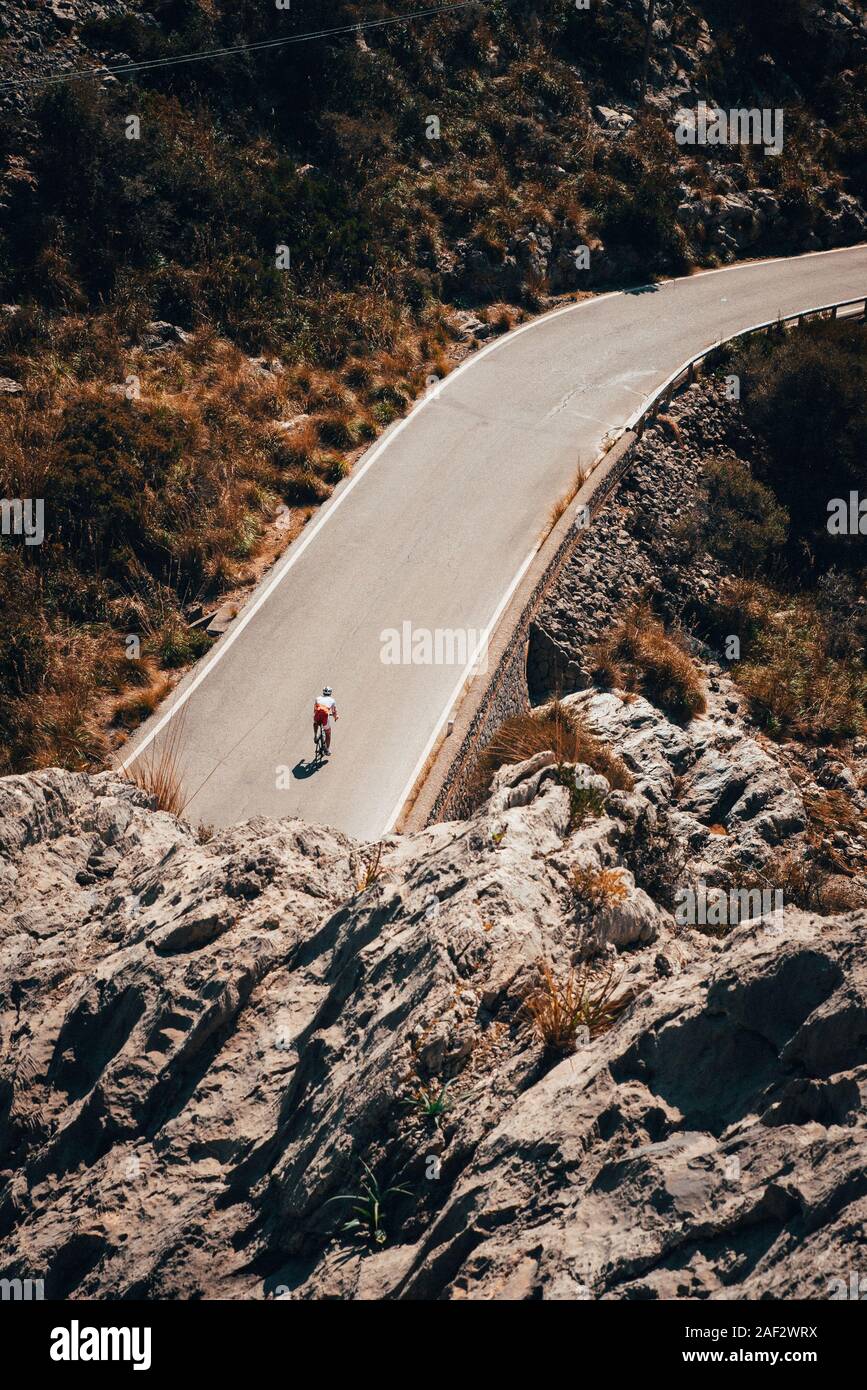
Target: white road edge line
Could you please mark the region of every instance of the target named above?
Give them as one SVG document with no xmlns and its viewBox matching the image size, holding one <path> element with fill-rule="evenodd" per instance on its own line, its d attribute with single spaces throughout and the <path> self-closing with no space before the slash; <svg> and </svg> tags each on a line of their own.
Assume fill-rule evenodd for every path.
<svg viewBox="0 0 867 1390">
<path fill-rule="evenodd" d="M 481 348 L 462 363 L 437 387 L 437 394 L 428 394 L 415 404 L 410 411 L 374 448 L 361 467 L 323 510 L 317 520 L 289 550 L 285 559 L 256 599 L 246 607 L 237 622 L 216 648 L 212 656 L 147 735 L 118 767 L 121 772 L 126 771 L 146 750 L 162 730 L 183 707 L 225 655 L 259 610 L 297 562 L 308 546 L 373 464 L 418 413 L 422 410 L 466 370 L 516 337 L 561 315 L 587 308 L 627 292 L 616 289 L 580 302 L 566 305 L 536 318 Z M 864 249 L 867 243 L 795 256 L 752 261 L 700 272 L 696 275 L 678 278 L 685 281 L 723 273 Z M 677 278 L 655 283 L 660 287 L 678 284 Z"/>
<path fill-rule="evenodd" d="M 386 835 L 391 832 L 423 769 L 461 692 L 499 620 L 526 572 L 538 553 L 538 544 L 526 558 L 508 588 L 483 632 L 446 705 L 384 829 L 381 835 Z"/>
<path fill-rule="evenodd" d="M 624 431 L 634 429 L 645 412 L 655 399 L 660 399 L 690 365 L 705 358 L 725 345 L 733 343 L 740 338 L 746 338 L 768 326 L 772 326 L 773 321 L 762 321 L 736 333 L 715 341 L 697 354 L 680 364 L 661 385 L 648 395 L 622 428 Z M 832 302 L 795 311 L 795 315 L 785 316 L 787 320 L 793 317 L 815 313 L 820 313 L 839 306 Z M 867 311 L 867 295 L 852 298 L 845 307 L 864 301 Z"/>
</svg>

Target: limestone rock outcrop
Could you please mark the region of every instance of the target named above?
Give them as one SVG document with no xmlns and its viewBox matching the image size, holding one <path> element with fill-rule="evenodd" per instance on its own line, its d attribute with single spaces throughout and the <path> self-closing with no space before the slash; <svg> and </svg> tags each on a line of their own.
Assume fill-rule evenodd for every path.
<svg viewBox="0 0 867 1390">
<path fill-rule="evenodd" d="M 473 818 L 372 847 L 300 822 L 251 821 L 205 841 L 121 780 L 50 771 L 0 781 L 0 1265 L 5 1277 L 44 1277 L 47 1297 L 520 1298 L 823 1297 L 863 1249 L 867 1194 L 863 1169 L 863 1093 L 867 1082 L 866 913 L 749 921 L 720 939 L 674 928 L 670 914 L 635 885 L 626 848 L 652 806 L 642 791 L 608 793 L 598 815 L 573 826 L 564 774 L 545 756 L 498 774 L 491 797 Z M 580 1039 L 572 1056 L 546 1052 L 526 1007 L 543 962 L 562 980 L 573 967 L 588 970 L 591 992 L 613 975 L 614 1025 Z M 620 931 L 575 906 L 571 874 L 598 866 L 623 877 Z M 374 1175 L 382 1194 L 381 1238 L 345 1232 L 347 1197 Z M 623 932 L 629 914 L 643 929 Z"/>
</svg>

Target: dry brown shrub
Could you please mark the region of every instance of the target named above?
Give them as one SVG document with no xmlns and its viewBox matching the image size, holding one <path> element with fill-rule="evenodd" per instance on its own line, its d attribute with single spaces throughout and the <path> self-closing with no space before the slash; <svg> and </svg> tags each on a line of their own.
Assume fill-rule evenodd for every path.
<svg viewBox="0 0 867 1390">
<path fill-rule="evenodd" d="M 803 739 L 823 741 L 856 736 L 864 731 L 867 688 L 863 673 L 855 664 L 830 659 L 826 651 L 824 637 L 809 620 L 802 624 L 795 621 L 767 630 L 756 645 L 753 656 L 736 668 L 737 683 L 748 697 L 754 716 L 772 736 L 794 735 Z"/>
<path fill-rule="evenodd" d="M 548 1051 L 567 1055 L 577 1050 L 579 1031 L 585 1030 L 591 1039 L 609 1030 L 617 1017 L 634 997 L 632 991 L 618 998 L 614 996 L 620 980 L 615 978 L 614 965 L 599 979 L 593 977 L 587 965 L 558 979 L 549 963 L 541 962 L 541 984 L 528 995 L 523 1006 L 538 1037 Z"/>
<path fill-rule="evenodd" d="M 627 895 L 627 886 L 622 873 L 618 868 L 574 867 L 569 880 L 571 890 L 576 907 L 589 909 L 592 914 L 600 912 L 623 901 Z"/>
<path fill-rule="evenodd" d="M 867 705 L 867 681 L 858 655 L 837 649 L 840 633 L 809 595 L 792 596 L 750 580 L 730 580 L 723 584 L 715 607 L 714 624 L 717 633 L 738 633 L 742 643 L 742 658 L 733 669 L 734 677 L 750 702 L 752 715 L 772 737 L 791 736 L 812 741 L 834 741 L 859 735 L 864 730 Z"/>
<path fill-rule="evenodd" d="M 644 694 L 648 699 L 676 719 L 688 720 L 706 711 L 706 700 L 703 681 L 689 654 L 679 642 L 666 634 L 665 629 L 646 604 L 637 604 L 624 615 L 609 635 L 590 650 L 594 676 L 601 682 Z"/>
<path fill-rule="evenodd" d="M 623 762 L 590 733 L 584 724 L 558 702 L 544 709 L 513 717 L 500 726 L 477 760 L 472 777 L 473 799 L 481 801 L 487 793 L 494 773 L 501 767 L 523 762 L 541 752 L 551 751 L 558 765 L 583 763 L 606 778 L 613 789 L 631 790 L 634 784 L 631 775 Z"/>
<path fill-rule="evenodd" d="M 275 431 L 270 437 L 270 444 L 274 461 L 278 468 L 307 467 L 319 446 L 319 432 L 317 422 L 311 417 L 297 422 L 291 429 Z"/>
</svg>

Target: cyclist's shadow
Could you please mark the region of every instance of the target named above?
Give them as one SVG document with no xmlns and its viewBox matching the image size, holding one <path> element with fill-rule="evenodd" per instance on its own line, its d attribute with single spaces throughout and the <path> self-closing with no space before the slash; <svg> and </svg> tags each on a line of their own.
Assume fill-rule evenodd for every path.
<svg viewBox="0 0 867 1390">
<path fill-rule="evenodd" d="M 328 761 L 315 758 L 308 760 L 301 759 L 293 768 L 292 771 L 293 777 L 299 780 L 305 780 L 324 768 Z"/>
</svg>

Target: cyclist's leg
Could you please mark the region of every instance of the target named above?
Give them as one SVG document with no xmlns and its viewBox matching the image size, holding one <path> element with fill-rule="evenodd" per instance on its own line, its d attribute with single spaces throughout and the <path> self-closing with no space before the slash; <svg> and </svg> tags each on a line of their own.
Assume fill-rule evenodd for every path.
<svg viewBox="0 0 867 1390">
<path fill-rule="evenodd" d="M 325 743 L 326 752 L 330 752 L 331 730 L 330 724 L 326 724 L 324 727 Z"/>
</svg>

